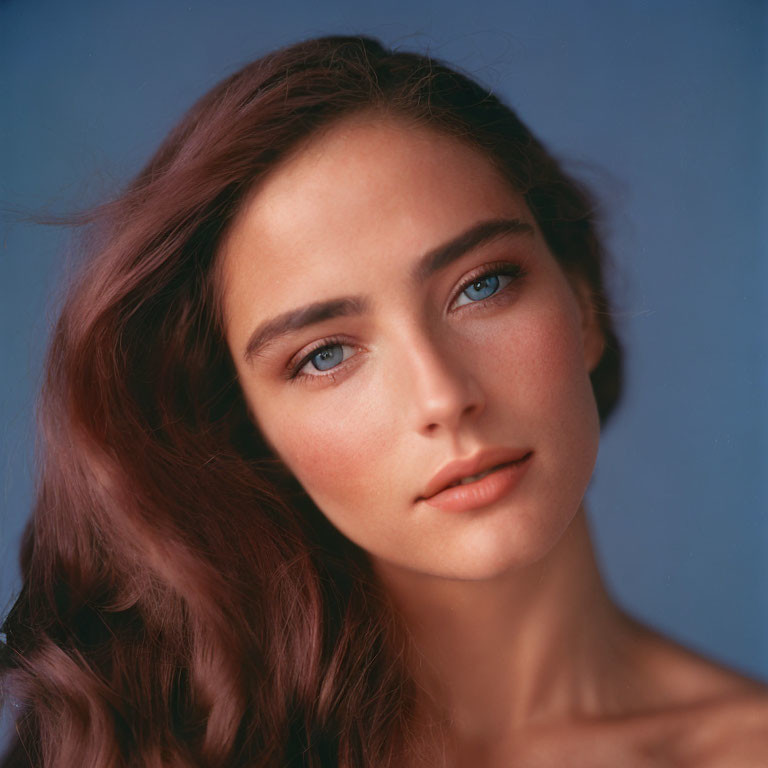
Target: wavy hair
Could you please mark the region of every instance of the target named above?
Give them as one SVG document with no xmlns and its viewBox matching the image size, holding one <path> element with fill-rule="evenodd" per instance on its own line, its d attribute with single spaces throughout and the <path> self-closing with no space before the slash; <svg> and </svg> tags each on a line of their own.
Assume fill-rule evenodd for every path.
<svg viewBox="0 0 768 768">
<path fill-rule="evenodd" d="M 448 134 L 482 151 L 524 197 L 553 253 L 566 270 L 587 277 L 607 345 L 591 380 L 603 424 L 616 405 L 621 388 L 621 354 L 603 284 L 603 258 L 590 197 L 561 167 L 510 109 L 487 89 L 431 57 L 386 49 L 372 38 L 331 36 L 299 42 L 254 61 L 220 83 L 195 103 L 141 171 L 115 199 L 66 221 L 83 227 L 84 258 L 66 296 L 49 348 L 39 408 L 38 480 L 34 509 L 24 535 L 21 556 L 23 587 L 2 628 L 6 638 L 0 657 L 4 702 L 15 706 L 17 737 L 3 765 L 114 767 L 260 766 L 395 766 L 421 755 L 427 765 L 435 742 L 422 723 L 420 694 L 408 672 L 408 636 L 372 573 L 364 553 L 333 528 L 267 447 L 249 417 L 224 337 L 216 283 L 216 255 L 223 235 L 248 192 L 305 139 L 343 116 L 374 109 Z"/>
</svg>

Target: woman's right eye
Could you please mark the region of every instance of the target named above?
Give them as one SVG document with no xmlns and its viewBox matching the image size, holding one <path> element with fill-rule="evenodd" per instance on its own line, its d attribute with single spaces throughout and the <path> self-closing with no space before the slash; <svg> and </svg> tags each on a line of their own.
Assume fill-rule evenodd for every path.
<svg viewBox="0 0 768 768">
<path fill-rule="evenodd" d="M 354 354 L 354 347 L 340 343 L 330 343 L 318 348 L 308 355 L 296 370 L 294 377 L 299 378 L 304 376 L 313 377 L 323 376 L 322 372 L 330 370 L 336 367 Z"/>
</svg>

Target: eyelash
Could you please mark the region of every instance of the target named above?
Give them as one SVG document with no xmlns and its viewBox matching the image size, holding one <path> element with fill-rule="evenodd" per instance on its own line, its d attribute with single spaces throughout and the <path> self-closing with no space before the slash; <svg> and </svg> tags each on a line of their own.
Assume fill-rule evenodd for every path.
<svg viewBox="0 0 768 768">
<path fill-rule="evenodd" d="M 489 277 L 504 275 L 513 278 L 508 285 L 504 286 L 487 298 L 471 303 L 477 305 L 484 305 L 503 295 L 509 289 L 518 283 L 521 278 L 525 277 L 526 273 L 523 267 L 518 264 L 506 262 L 499 262 L 486 265 L 480 268 L 466 279 L 453 295 L 450 302 L 451 307 L 465 290 L 477 282 Z"/>
<path fill-rule="evenodd" d="M 471 303 L 478 304 L 488 304 L 514 286 L 527 274 L 522 266 L 506 262 L 486 265 L 465 280 L 453 295 L 449 306 L 452 306 L 465 290 L 477 282 L 486 278 L 503 275 L 513 277 L 512 281 L 487 298 Z M 332 383 L 337 379 L 333 369 L 328 373 L 313 375 L 301 373 L 301 369 L 319 352 L 326 348 L 331 348 L 337 345 L 343 345 L 345 340 L 341 337 L 331 336 L 321 341 L 302 357 L 301 361 L 294 366 L 288 365 L 289 373 L 287 378 L 291 382 L 295 382 L 305 379 L 320 379 Z"/>
</svg>

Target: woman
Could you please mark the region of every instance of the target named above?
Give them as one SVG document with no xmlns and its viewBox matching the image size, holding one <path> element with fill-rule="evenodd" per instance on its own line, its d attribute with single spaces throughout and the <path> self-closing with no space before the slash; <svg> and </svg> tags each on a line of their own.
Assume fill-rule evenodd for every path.
<svg viewBox="0 0 768 768">
<path fill-rule="evenodd" d="M 372 39 L 332 37 L 303 42 L 255 61 L 217 86 L 193 107 L 122 196 L 89 216 L 88 253 L 53 335 L 41 408 L 42 454 L 38 501 L 22 547 L 24 587 L 4 626 L 3 674 L 17 714 L 18 741 L 5 765 L 86 766 L 361 766 L 764 765 L 768 759 L 764 687 L 696 656 L 632 621 L 609 600 L 594 562 L 582 501 L 595 461 L 599 431 L 615 407 L 621 390 L 621 350 L 612 326 L 590 200 L 506 106 L 469 79 L 422 55 L 389 52 Z"/>
</svg>

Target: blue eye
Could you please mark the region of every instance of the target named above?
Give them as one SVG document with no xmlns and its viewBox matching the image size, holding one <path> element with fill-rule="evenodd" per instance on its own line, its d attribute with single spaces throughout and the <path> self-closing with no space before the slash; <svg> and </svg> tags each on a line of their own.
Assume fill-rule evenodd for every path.
<svg viewBox="0 0 768 768">
<path fill-rule="evenodd" d="M 471 282 L 464 286 L 453 306 L 462 306 L 466 304 L 480 302 L 499 292 L 517 278 L 522 276 L 522 269 L 506 267 L 506 273 L 499 270 L 482 274 L 474 278 Z"/>
<path fill-rule="evenodd" d="M 343 360 L 343 356 L 342 345 L 338 344 L 324 347 L 310 357 L 310 361 L 317 370 L 327 370 L 336 366 Z"/>
<path fill-rule="evenodd" d="M 290 378 L 321 377 L 323 372 L 331 370 L 354 354 L 354 347 L 329 339 L 326 343 L 309 353 L 298 365 L 294 370 Z"/>
<path fill-rule="evenodd" d="M 465 289 L 463 293 L 473 301 L 484 299 L 496 292 L 499 286 L 499 277 L 494 275 L 478 279 L 472 285 Z"/>
<path fill-rule="evenodd" d="M 335 373 L 333 369 L 337 368 L 349 358 L 357 355 L 360 350 L 356 347 L 344 343 L 341 337 L 332 337 L 326 339 L 306 354 L 298 364 L 288 366 L 287 378 L 292 381 L 313 379 L 334 382 Z M 520 266 L 506 262 L 496 264 L 486 265 L 485 272 L 476 275 L 463 285 L 453 303 L 454 308 L 470 303 L 481 303 L 501 292 L 512 283 L 526 276 L 528 272 Z"/>
</svg>

